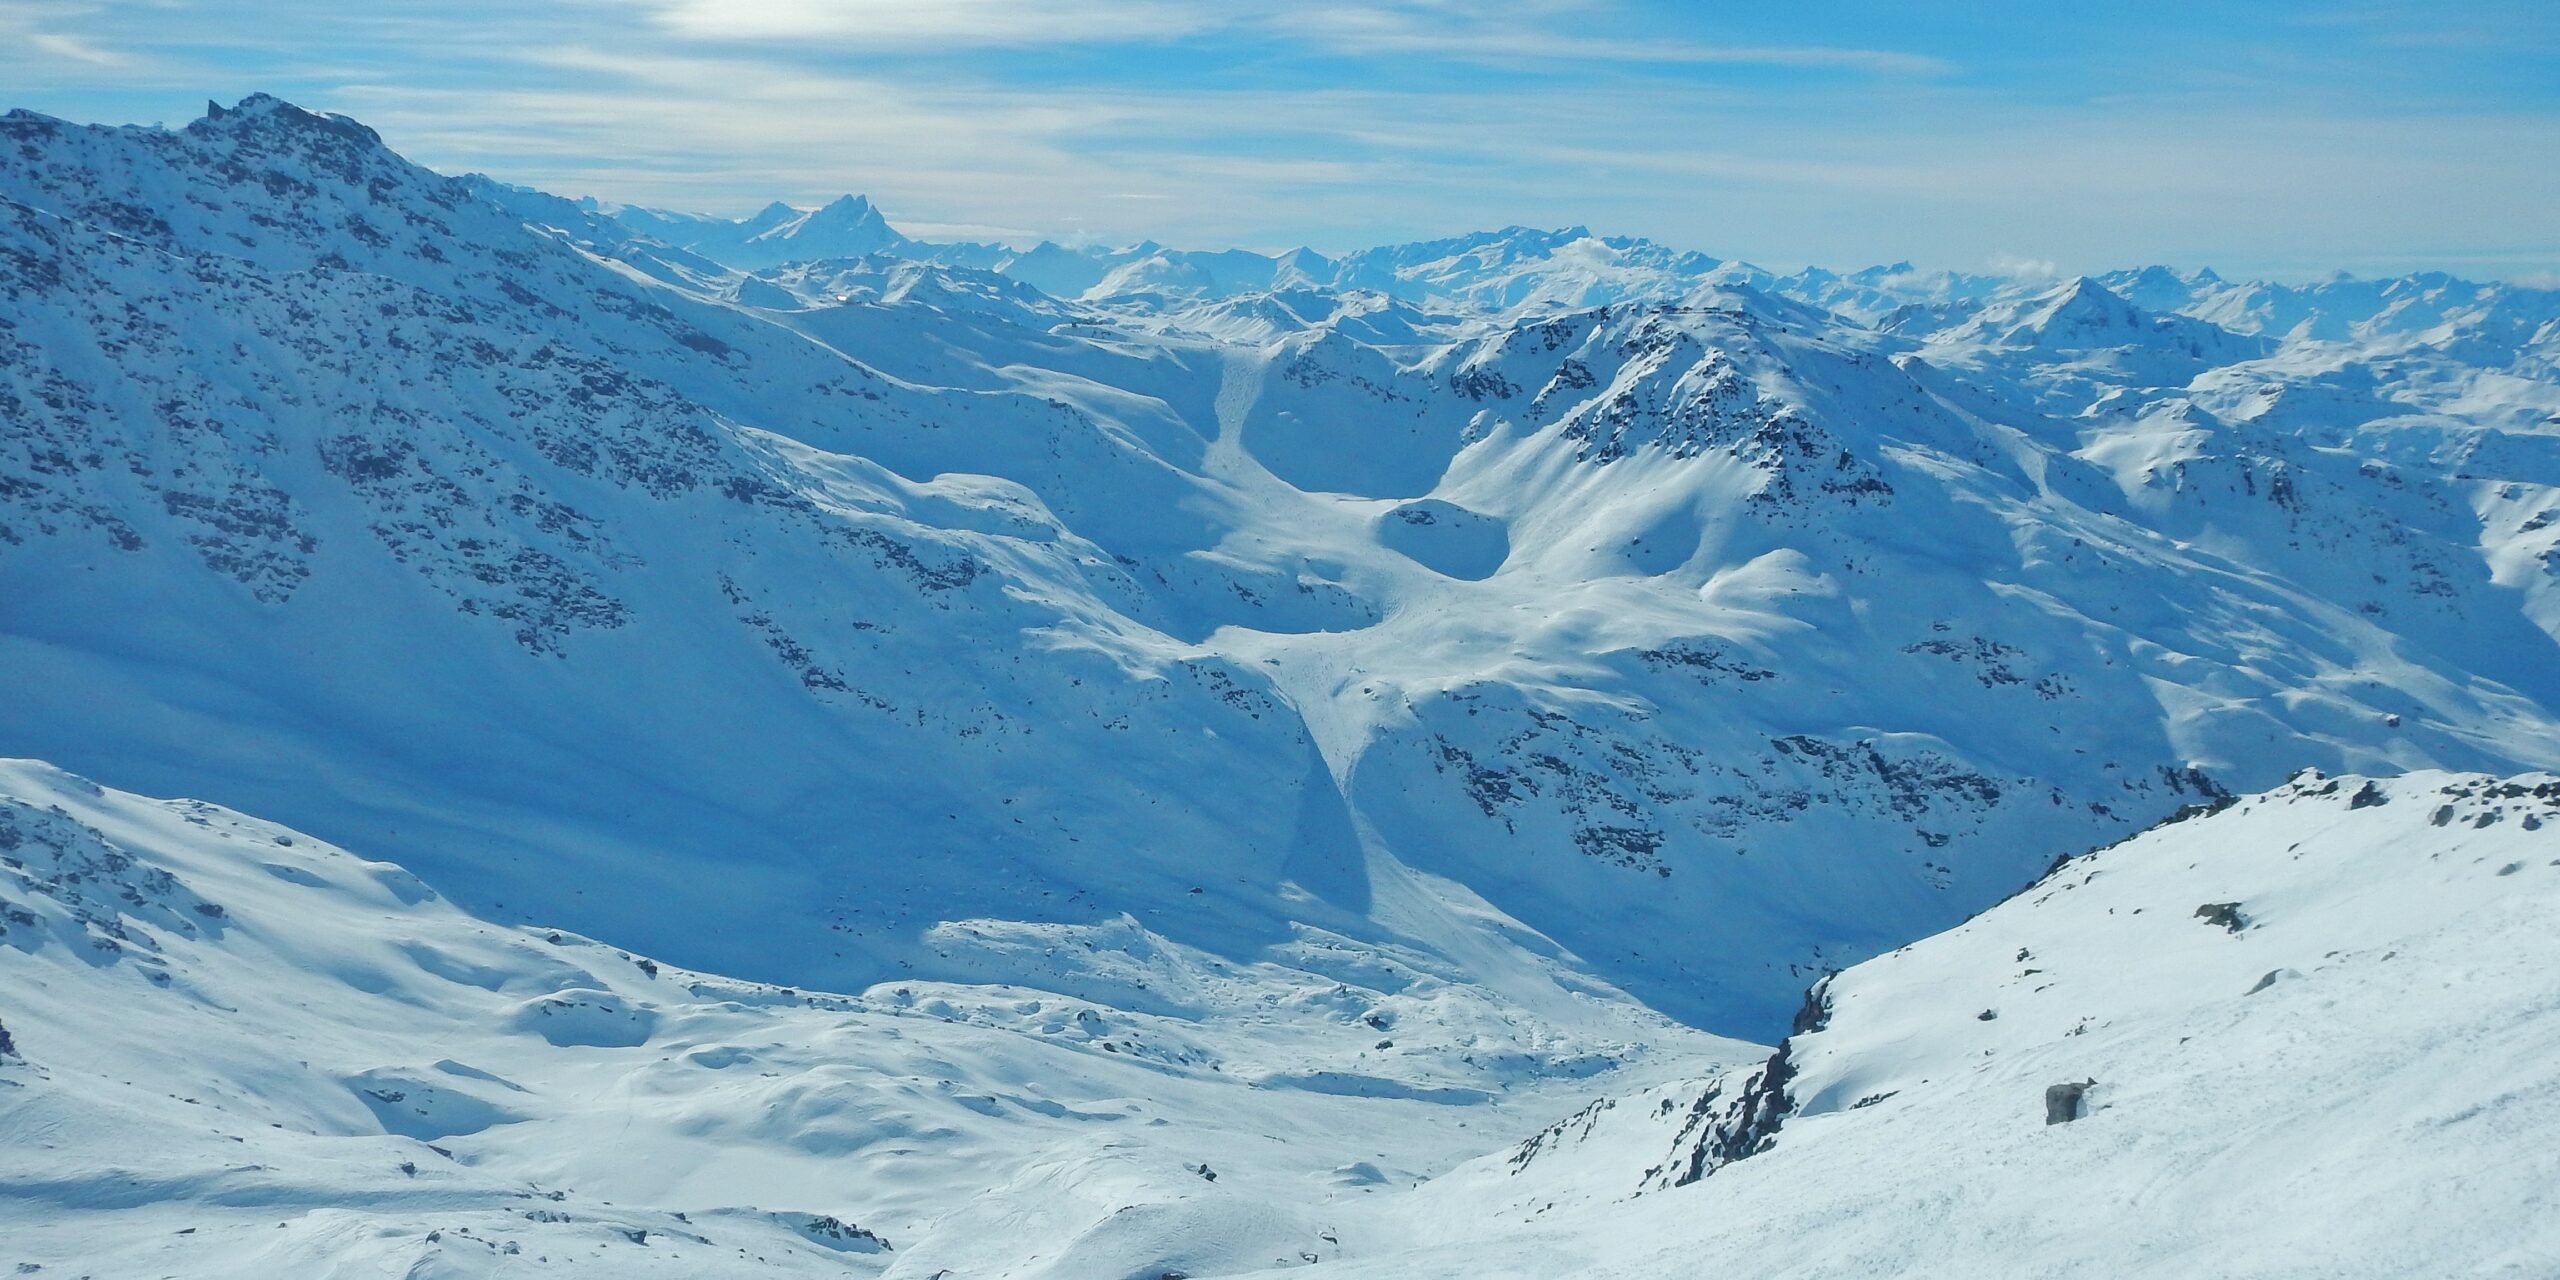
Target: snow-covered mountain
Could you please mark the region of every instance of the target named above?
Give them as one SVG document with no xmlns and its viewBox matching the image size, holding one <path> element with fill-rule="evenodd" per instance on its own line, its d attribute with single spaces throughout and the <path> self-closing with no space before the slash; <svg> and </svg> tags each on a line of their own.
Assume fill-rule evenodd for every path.
<svg viewBox="0 0 2560 1280">
<path fill-rule="evenodd" d="M 2293 288 L 2158 270 L 2035 285 L 1894 269 L 1785 275 L 1586 231 L 1506 231 L 1341 256 L 930 245 L 903 237 L 859 198 L 735 222 L 595 205 L 412 166 L 362 125 L 257 96 L 174 132 L 0 116 L 0 747 L 143 793 L 194 795 L 408 868 L 442 893 L 329 937 L 330 960 L 276 943 L 297 915 L 345 916 L 351 860 L 265 908 L 274 928 L 198 939 L 233 989 L 315 987 L 308 1005 L 384 996 L 515 1063 L 531 1001 L 654 1013 L 818 1070 L 839 1031 L 765 1010 L 773 990 L 860 992 L 863 1017 L 925 991 L 987 1037 L 929 1048 L 975 1099 L 1013 1071 L 1088 1080 L 1082 1026 L 1145 1069 L 1217 1076 L 1172 1128 L 1391 1127 L 1401 1151 L 1267 1166 L 1300 1182 L 1361 1162 L 1421 1176 L 1546 1121 L 1534 1112 L 1601 1073 L 1677 1080 L 1784 1032 L 1807 980 L 1959 924 L 2062 857 L 2295 772 L 2524 771 L 2560 765 L 2560 294 L 2426 277 Z M 937 1104 L 819 1154 L 942 1161 L 899 1210 L 846 1206 L 858 1221 L 979 1241 L 957 1274 L 1030 1273 L 1033 1240 L 1102 1226 L 951 1219 L 975 1143 L 1014 1143 Z M 541 1144 L 594 1147 L 587 1065 L 501 1067 L 423 1048 L 364 1066 L 525 1119 Z M 53 832 L 98 865 L 269 888 L 148 803 L 109 795 Z M 668 1086 L 650 1122 L 725 1134 L 777 1098 Z M 333 1094 L 268 1123 L 397 1137 L 409 1120 Z M 380 955 L 420 929 L 489 980 L 449 993 Z M 1215 1267 L 1262 1265 L 1263 1227 L 1164 1226 L 1149 1211 L 1110 1232 L 1249 1240 Z M 618 958 L 516 972 L 508 957 L 553 931 Z M 1142 1090 L 1124 1079 L 1025 1093 L 1030 1115 Z M 683 1201 L 835 1214 L 834 1201 L 762 1193 Z M 32 771 L 14 782 L 43 810 L 79 786 Z M 512 1155 L 491 1167 L 554 1186 L 566 1165 Z M 625 954 L 723 993 L 631 980 Z M 1077 1156 L 1022 1178 L 1112 1183 Z M 808 1171 L 736 1157 L 751 1186 Z M 763 1217 L 739 1243 L 802 1248 Z M 1152 1171 L 1124 1199 L 1172 1204 Z"/>
<path fill-rule="evenodd" d="M 2083 326 L 2129 306 L 2154 326 L 2175 330 L 2170 345 L 2211 343 L 2228 362 L 2245 359 L 2257 336 L 2298 341 L 2454 349 L 2472 365 L 2523 365 L 2548 374 L 2560 335 L 2560 290 L 2461 280 L 2438 272 L 2372 281 L 2343 276 L 2307 285 L 2228 280 L 2212 270 L 2150 266 L 2061 281 L 1918 270 L 1906 262 L 1841 273 L 1814 267 L 1784 274 L 1630 237 L 1600 236 L 1581 226 L 1554 230 L 1518 227 L 1329 256 L 1303 248 L 1276 255 L 1240 250 L 1181 250 L 1150 242 L 1125 247 L 1040 245 L 1025 251 L 994 244 L 918 242 L 896 234 L 863 197 L 848 195 L 815 212 L 777 204 L 739 220 L 583 202 L 585 211 L 607 213 L 641 234 L 752 272 L 790 261 L 875 254 L 1003 274 L 1056 297 L 1164 308 L 1188 303 L 1308 290 L 1340 295 L 1377 293 L 1432 311 L 1513 319 L 1607 304 L 1679 302 L 1699 290 L 1740 286 L 1806 303 L 1862 326 L 1915 335 L 1937 334 L 1995 309 L 2008 317 L 2004 333 L 1974 336 L 2016 342 L 2022 320 L 2050 329 L 2055 306 Z M 857 218 L 864 233 L 827 241 L 797 229 Z"/>
<path fill-rule="evenodd" d="M 586 212 L 608 214 L 654 240 L 738 266 L 761 267 L 826 258 L 859 257 L 877 253 L 895 254 L 911 249 L 914 244 L 892 227 L 864 197 L 847 195 L 815 209 L 800 209 L 776 201 L 745 219 L 735 221 L 625 206 L 607 206 L 591 200 L 580 202 Z"/>
</svg>

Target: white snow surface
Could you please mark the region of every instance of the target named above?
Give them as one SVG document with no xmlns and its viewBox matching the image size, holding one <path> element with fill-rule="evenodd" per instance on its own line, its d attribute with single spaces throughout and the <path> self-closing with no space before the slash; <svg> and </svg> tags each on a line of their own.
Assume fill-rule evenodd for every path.
<svg viewBox="0 0 2560 1280">
<path fill-rule="evenodd" d="M 1407 972 L 1334 982 L 1186 954 L 1129 955 L 1155 985 L 1192 987 L 1183 1013 L 1140 1012 L 1019 986 L 894 983 L 849 995 L 774 987 L 681 970 L 562 930 L 492 925 L 466 914 L 410 873 L 212 805 L 131 797 L 30 761 L 0 764 L 0 1016 L 14 1050 L 0 1057 L 0 1263 L 47 1275 L 350 1276 L 860 1274 L 1084 1277 L 1238 1270 L 1377 1249 L 1403 1231 L 1386 1201 L 1529 1126 L 1599 1081 L 1688 1074 L 1756 1051 L 1661 1022 L 1617 1046 L 1578 1042 L 1577 1084 L 1558 1079 L 1536 1029 L 1469 986 Z"/>
<path fill-rule="evenodd" d="M 1504 1020 L 1450 988 L 1395 1002 L 1345 983 L 1204 1021 L 1137 1014 L 1030 990 L 901 983 L 845 997 L 691 974 L 575 935 L 477 921 L 404 872 L 201 802 L 144 800 L 27 761 L 0 766 L 0 965 L 12 1051 L 0 1068 L 0 1263 L 82 1275 L 809 1275 L 1137 1277 L 1275 1274 L 1424 1277 L 1759 1275 L 2541 1276 L 2559 1259 L 2560 993 L 2560 779 L 2419 773 L 2383 781 L 2311 775 L 2074 860 L 1978 918 L 1828 979 L 1774 1102 L 1750 1103 L 1771 1071 L 1742 1046 L 1665 1034 L 1572 1088 L 1519 1071 L 1519 1089 L 1477 1093 L 1427 1059 L 1351 1045 L 1493 1029 Z M 1741 1105 L 1763 1117 L 1740 1159 L 1701 1158 Z M 2048 1085 L 2089 1082 L 2080 1119 L 2046 1123 Z M 1561 1114 L 1516 1147 L 1467 1158 Z"/>
<path fill-rule="evenodd" d="M 2384 780 L 2304 774 L 2286 785 L 2075 860 L 1971 922 L 1840 973 L 1825 986 L 1821 1028 L 1792 1036 L 1781 1123 L 1750 1153 L 1682 1186 L 1706 1115 L 1710 1129 L 1765 1066 L 1719 1080 L 1705 1103 L 1673 1086 L 1599 1101 L 1511 1151 L 1472 1162 L 1414 1194 L 1414 1247 L 1337 1268 L 1342 1276 L 1449 1277 L 1882 1276 L 2543 1277 L 2560 1258 L 2560 942 L 2549 926 L 2560 903 L 2560 779 L 2420 773 Z M 2087 1082 L 2079 1119 L 2048 1124 L 2047 1088 Z M 2236 930 L 2200 916 L 2216 904 L 2238 911 Z"/>
<path fill-rule="evenodd" d="M 528 1187 L 583 1197 L 577 1265 L 696 1272 L 713 1254 L 988 1274 L 1212 1274 L 1316 1255 L 1386 1257 L 1482 1214 L 1365 1207 L 1616 1087 L 1591 1130 L 1614 1133 L 1782 1034 L 1808 980 L 1959 925 L 2063 857 L 2293 774 L 2560 768 L 2560 292 L 2429 275 L 2284 286 L 2157 267 L 2044 283 L 1885 268 L 1781 274 L 1621 237 L 1519 228 L 1342 255 L 924 244 L 857 197 L 735 221 L 602 206 L 412 166 L 363 125 L 257 95 L 175 132 L 0 115 L 0 750 L 204 809 L 99 793 L 30 764 L 9 785 L 113 879 L 157 866 L 233 921 L 154 881 L 41 947 L 0 936 L 0 962 L 38 964 L 60 994 L 0 1008 L 54 1082 L 159 1080 L 11 1112 L 59 1138 L 27 1171 L 21 1217 L 303 1205 L 246 1275 L 420 1262 L 431 1170 L 493 1231 Z M 200 1021 L 259 1163 L 304 1181 L 236 1192 L 180 1147 L 112 1206 L 97 1199 L 208 1075 L 168 1050 Z M 750 1204 L 678 1264 L 595 1217 L 604 1197 L 667 1214 Z M 1548 1144 L 1553 1199 L 1595 1206 L 1619 1194 L 1615 1148 Z M 1662 1197 L 1714 1203 L 1836 1121 L 1815 1110 L 1758 1156 Z M 828 1213 L 890 1237 L 895 1252 L 805 1251 Z M 152 1011 L 76 1059 L 62 1034 L 130 1008 Z M 117 1235 L 73 1215 L 47 1247 L 63 1263 Z M 305 852 L 251 876 L 226 859 L 277 836 Z M 428 1141 L 455 1153 L 376 1185 L 384 1157 Z"/>
</svg>

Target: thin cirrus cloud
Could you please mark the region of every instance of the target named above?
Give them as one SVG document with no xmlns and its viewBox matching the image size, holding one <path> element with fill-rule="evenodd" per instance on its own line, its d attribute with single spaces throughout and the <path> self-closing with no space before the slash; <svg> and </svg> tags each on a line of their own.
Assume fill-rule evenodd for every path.
<svg viewBox="0 0 2560 1280">
<path fill-rule="evenodd" d="M 1438 4 L 1410 3 L 1404 5 L 1298 6 L 1276 10 L 1256 20 L 1261 29 L 1334 52 L 1363 55 L 1419 55 L 1516 67 L 1573 62 L 1837 69 L 1892 75 L 1936 75 L 1955 69 L 1945 58 L 1906 52 L 1845 46 L 1722 44 L 1680 38 L 1595 35 L 1568 29 L 1571 19 L 1589 19 L 1607 25 L 1608 8 L 1596 5 L 1542 6 L 1527 15 L 1492 6 L 1469 6 L 1463 13 Z"/>
<path fill-rule="evenodd" d="M 655 27 L 684 37 L 716 41 L 822 41 L 842 48 L 938 46 L 1161 45 L 1211 33 L 1280 38 L 1333 54 L 1360 56 L 1418 55 L 1509 64 L 1560 61 L 1834 68 L 1893 74 L 1938 74 L 1952 69 L 1943 58 L 1885 50 L 1814 45 L 1724 45 L 1677 39 L 1594 36 L 1565 30 L 1566 21 L 1607 14 L 1605 5 L 1447 5 L 1418 0 L 1360 5 L 1297 5 L 1266 9 L 1197 0 L 707 0 L 630 0 Z"/>
<path fill-rule="evenodd" d="M 627 0 L 655 27 L 674 36 L 715 41 L 824 41 L 842 47 L 940 45 L 1019 47 L 1176 40 L 1222 24 L 1213 6 L 1167 0 L 838 0 Z"/>
<path fill-rule="evenodd" d="M 33 30 L 24 34 L 31 47 L 41 52 L 76 63 L 105 68 L 120 66 L 129 61 L 125 56 L 92 44 L 77 36 Z"/>
<path fill-rule="evenodd" d="M 2052 6 L 2027 15 L 1854 0 L 1803 12 L 1639 0 L 1323 0 L 1257 8 L 1210 0 L 555 0 L 259 0 L 254 15 L 211 0 L 0 0 L 0 102 L 88 120 L 186 120 L 206 99 L 262 90 L 365 119 L 416 159 L 574 194 L 731 212 L 864 190 L 901 223 L 1037 237 L 1335 249 L 1510 223 L 1581 224 L 1781 266 L 1909 260 L 1978 270 L 1998 256 L 2076 271 L 2150 260 L 2288 275 L 2435 267 L 2517 277 L 2560 267 L 2560 90 L 2543 74 L 2559 23 L 2535 3 L 2481 0 L 2454 20 L 2429 6 L 2369 2 L 2354 12 L 2289 0 L 2238 8 L 2177 0 L 2122 10 Z"/>
</svg>

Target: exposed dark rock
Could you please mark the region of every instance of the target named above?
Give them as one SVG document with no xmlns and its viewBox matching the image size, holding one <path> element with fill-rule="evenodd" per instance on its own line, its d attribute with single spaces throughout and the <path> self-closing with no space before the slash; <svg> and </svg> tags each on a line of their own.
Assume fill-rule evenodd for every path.
<svg viewBox="0 0 2560 1280">
<path fill-rule="evenodd" d="M 2247 927 L 2248 921 L 2237 902 L 2203 904 L 2194 909 L 2194 917 L 2224 928 L 2228 931 L 2235 934 Z"/>
<path fill-rule="evenodd" d="M 2067 1123 L 2081 1118 L 2086 1114 L 2085 1102 L 2086 1094 L 2095 1084 L 2094 1078 L 2084 1081 L 2059 1083 L 2048 1086 L 2045 1095 L 2047 1125 Z"/>
<path fill-rule="evenodd" d="M 815 1214 L 803 1217 L 799 1215 L 785 1215 L 799 1233 L 815 1242 L 834 1249 L 869 1252 L 874 1251 L 892 1251 L 893 1247 L 885 1238 L 856 1224 L 831 1215 Z"/>
<path fill-rule="evenodd" d="M 1795 1104 L 1788 1090 L 1795 1072 L 1791 1057 L 1791 1042 L 1786 1043 L 1748 1080 L 1741 1093 L 1720 1109 L 1715 1106 L 1721 1095 L 1721 1087 L 1711 1087 L 1692 1107 L 1692 1116 L 1675 1143 L 1688 1145 L 1684 1159 L 1675 1144 L 1675 1163 L 1679 1168 L 1670 1185 L 1679 1186 L 1694 1183 L 1724 1166 L 1768 1149 Z"/>
<path fill-rule="evenodd" d="M 1836 971 L 1826 974 L 1811 985 L 1807 990 L 1804 1002 L 1792 1019 L 1790 1036 L 1814 1033 L 1827 1029 L 1832 1011 L 1829 984 L 1836 975 Z"/>
</svg>

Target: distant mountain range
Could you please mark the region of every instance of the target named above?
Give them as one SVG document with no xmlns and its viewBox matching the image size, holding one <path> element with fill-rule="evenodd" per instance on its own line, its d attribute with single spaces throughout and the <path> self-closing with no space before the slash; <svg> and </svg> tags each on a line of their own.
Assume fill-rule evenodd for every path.
<svg viewBox="0 0 2560 1280">
<path fill-rule="evenodd" d="M 742 220 L 580 200 L 581 210 L 614 218 L 638 233 L 749 273 L 796 262 L 877 256 L 999 273 L 1062 299 L 1196 301 L 1260 294 L 1377 292 L 1425 309 L 1478 313 L 1679 300 L 1702 286 L 1740 286 L 1806 303 L 1865 326 L 1926 335 L 2007 305 L 2079 297 L 2074 308 L 2109 307 L 2194 319 L 2244 335 L 2349 342 L 2477 328 L 2507 348 L 2550 348 L 2556 291 L 2426 273 L 2371 281 L 2342 276 L 2306 285 L 2227 280 L 2211 270 L 2150 266 L 2064 280 L 1920 270 L 1905 262 L 1846 273 L 1810 267 L 1786 275 L 1628 237 L 1599 236 L 1582 227 L 1548 230 L 1520 227 L 1359 251 L 1336 258 L 1303 248 L 1274 256 L 1244 250 L 1182 251 L 1150 242 L 1116 248 L 1042 243 L 1028 250 L 987 243 L 925 243 L 898 234 L 865 197 L 847 194 L 814 211 L 776 203 Z M 483 184 L 501 202 L 539 194 Z"/>
</svg>

